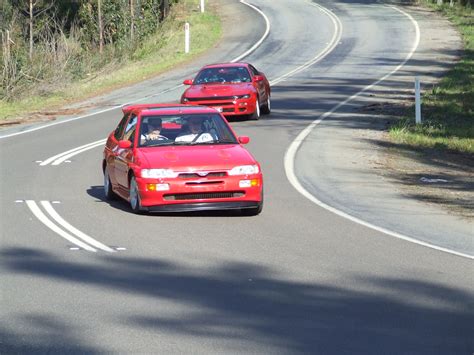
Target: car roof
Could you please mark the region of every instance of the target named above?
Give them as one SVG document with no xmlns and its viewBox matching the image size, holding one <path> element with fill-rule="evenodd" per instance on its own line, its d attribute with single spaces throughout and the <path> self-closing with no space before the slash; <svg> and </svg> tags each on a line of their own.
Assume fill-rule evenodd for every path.
<svg viewBox="0 0 474 355">
<path fill-rule="evenodd" d="M 202 69 L 206 68 L 225 67 L 241 67 L 243 66 L 248 67 L 249 64 L 245 62 L 226 62 L 222 63 L 216 63 L 207 65 L 202 68 Z"/>
<path fill-rule="evenodd" d="M 205 106 L 190 105 L 178 104 L 139 104 L 135 105 L 130 105 L 122 107 L 122 111 L 125 113 L 133 112 L 137 114 L 147 115 L 166 114 L 189 114 L 216 113 L 217 111 L 216 109 Z"/>
</svg>

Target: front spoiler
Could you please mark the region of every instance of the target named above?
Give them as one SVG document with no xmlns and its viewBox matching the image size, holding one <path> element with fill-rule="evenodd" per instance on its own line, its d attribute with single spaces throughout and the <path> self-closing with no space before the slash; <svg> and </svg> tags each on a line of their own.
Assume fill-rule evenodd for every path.
<svg viewBox="0 0 474 355">
<path fill-rule="evenodd" d="M 237 201 L 233 202 L 203 202 L 195 203 L 171 204 L 152 206 L 142 207 L 143 211 L 152 212 L 159 212 L 163 213 L 167 212 L 171 213 L 178 212 L 208 211 L 217 210 L 232 210 L 241 209 L 258 208 L 262 202 L 254 201 Z"/>
</svg>

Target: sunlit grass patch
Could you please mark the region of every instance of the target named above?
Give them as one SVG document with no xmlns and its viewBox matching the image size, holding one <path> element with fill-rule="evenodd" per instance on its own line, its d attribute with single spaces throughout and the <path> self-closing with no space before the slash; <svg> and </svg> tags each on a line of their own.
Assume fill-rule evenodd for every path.
<svg viewBox="0 0 474 355">
<path fill-rule="evenodd" d="M 423 94 L 422 101 L 422 111 L 423 123 L 415 126 L 414 119 L 414 107 L 407 114 L 407 118 L 390 128 L 390 137 L 398 142 L 422 148 L 435 148 L 473 154 L 474 150 L 474 25 L 473 13 L 470 8 L 445 5 L 439 8 L 435 5 L 429 4 L 449 18 L 462 35 L 465 47 L 462 58 L 448 74 L 430 91 Z"/>
</svg>

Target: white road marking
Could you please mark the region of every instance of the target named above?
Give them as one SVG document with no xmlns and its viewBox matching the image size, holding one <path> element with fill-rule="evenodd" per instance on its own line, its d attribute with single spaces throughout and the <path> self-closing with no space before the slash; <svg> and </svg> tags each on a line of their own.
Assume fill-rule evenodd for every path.
<svg viewBox="0 0 474 355">
<path fill-rule="evenodd" d="M 106 141 L 106 139 L 104 139 L 90 146 L 81 149 L 77 149 L 70 153 L 62 156 L 55 160 L 54 161 L 51 165 L 56 166 L 62 163 L 63 162 L 68 162 L 70 163 L 72 161 L 66 160 L 76 155 L 88 150 L 104 145 Z"/>
<path fill-rule="evenodd" d="M 330 41 L 324 49 L 313 58 L 309 61 L 304 64 L 285 74 L 271 81 L 270 84 L 274 86 L 281 82 L 285 80 L 289 77 L 302 71 L 315 64 L 321 60 L 329 54 L 334 49 L 341 38 L 342 34 L 342 24 L 338 17 L 335 14 L 318 4 L 312 3 L 309 2 L 309 5 L 319 8 L 323 12 L 330 18 L 333 23 L 335 30 L 332 37 Z"/>
<path fill-rule="evenodd" d="M 67 151 L 58 154 L 43 161 L 38 165 L 43 166 L 44 166 L 49 164 L 58 160 L 62 161 L 69 158 L 71 156 L 75 155 L 75 152 L 78 151 L 82 152 L 83 151 L 94 148 L 105 143 L 107 139 L 101 139 L 101 140 L 86 144 L 82 146 L 76 147 Z M 58 165 L 59 163 L 55 164 L 53 163 L 53 165 Z"/>
<path fill-rule="evenodd" d="M 433 244 L 424 242 L 418 239 L 411 237 L 377 226 L 353 216 L 326 204 L 313 195 L 302 186 L 295 174 L 294 167 L 296 154 L 299 148 L 305 139 L 316 126 L 340 108 L 389 77 L 395 73 L 403 67 L 413 55 L 418 47 L 420 39 L 420 30 L 417 22 L 411 15 L 401 10 L 394 6 L 389 6 L 409 18 L 416 30 L 415 40 L 411 50 L 405 59 L 392 71 L 370 85 L 340 103 L 324 114 L 319 118 L 315 120 L 300 133 L 290 145 L 285 155 L 284 160 L 285 171 L 288 179 L 297 191 L 314 203 L 325 209 L 351 221 L 380 232 L 409 242 L 470 259 L 474 259 L 474 256 L 467 254 L 454 251 L 450 249 L 437 246 Z"/>
<path fill-rule="evenodd" d="M 61 229 L 55 224 L 41 211 L 36 202 L 31 200 L 26 200 L 27 205 L 32 212 L 42 223 L 65 239 L 83 249 L 87 250 L 91 252 L 97 252 L 97 250 L 66 232 Z"/>
<path fill-rule="evenodd" d="M 237 62 L 248 56 L 250 54 L 256 50 L 267 37 L 269 34 L 271 26 L 270 27 L 270 22 L 267 16 L 259 9 L 255 6 L 246 2 L 247 1 L 241 0 L 240 1 L 241 3 L 247 6 L 248 6 L 256 11 L 264 18 L 266 25 L 266 29 L 264 33 L 258 42 L 257 42 L 247 51 L 230 62 Z"/>
<path fill-rule="evenodd" d="M 91 237 L 82 232 L 70 224 L 66 221 L 57 213 L 49 202 L 50 201 L 40 201 L 44 208 L 49 214 L 58 224 L 84 241 L 96 248 L 109 252 L 114 252 L 114 250 Z"/>
</svg>

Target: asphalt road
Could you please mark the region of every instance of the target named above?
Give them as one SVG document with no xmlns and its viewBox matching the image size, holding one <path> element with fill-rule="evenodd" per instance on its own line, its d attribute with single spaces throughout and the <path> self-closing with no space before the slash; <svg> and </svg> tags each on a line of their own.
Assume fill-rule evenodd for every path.
<svg viewBox="0 0 474 355">
<path fill-rule="evenodd" d="M 262 164 L 265 181 L 265 208 L 258 217 L 242 217 L 236 213 L 205 213 L 181 215 L 133 215 L 124 201 L 106 203 L 102 190 L 101 145 L 84 151 L 59 164 L 40 164 L 55 155 L 105 138 L 122 116 L 116 105 L 141 100 L 152 102 L 178 101 L 182 87 L 171 90 L 205 63 L 234 60 L 265 36 L 267 22 L 256 10 L 235 1 L 221 0 L 227 40 L 201 58 L 157 78 L 88 102 L 97 106 L 91 112 L 103 112 L 18 135 L 6 136 L 34 126 L 4 132 L 0 143 L 1 164 L 0 353 L 207 353 L 442 354 L 471 354 L 473 350 L 473 265 L 470 259 L 402 240 L 343 218 L 303 197 L 288 180 L 287 149 L 308 124 L 397 67 L 412 50 L 416 35 L 412 21 L 401 11 L 373 1 L 320 2 L 331 13 L 307 1 L 251 0 L 267 17 L 271 28 L 261 45 L 245 57 L 273 81 L 273 113 L 259 121 L 232 122 L 238 134 L 251 136 L 249 149 Z M 357 122 L 346 117 L 345 122 L 327 119 L 302 143 L 292 164 L 303 187 L 323 200 L 340 202 L 348 190 L 358 190 L 359 181 L 342 181 L 349 186 L 339 190 L 330 180 L 333 165 L 314 153 L 335 154 L 324 142 L 334 141 L 331 136 Z M 41 223 L 33 212 L 36 205 L 44 214 L 48 205 L 73 227 L 100 242 L 94 252 L 74 249 L 75 245 Z M 363 216 L 356 204 L 347 207 Z"/>
</svg>

